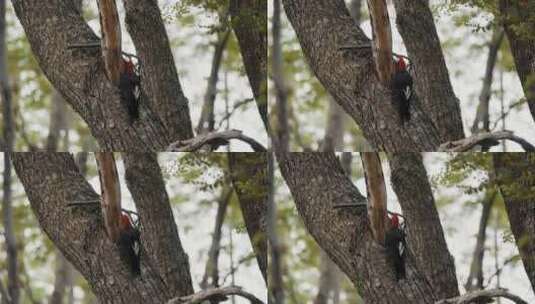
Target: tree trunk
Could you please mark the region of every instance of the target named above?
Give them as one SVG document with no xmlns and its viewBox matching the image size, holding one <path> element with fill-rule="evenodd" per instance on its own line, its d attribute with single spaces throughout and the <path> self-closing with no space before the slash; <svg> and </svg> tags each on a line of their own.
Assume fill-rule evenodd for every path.
<svg viewBox="0 0 535 304">
<path fill-rule="evenodd" d="M 18 176 L 24 188 L 35 215 L 42 229 L 61 252 L 86 279 L 100 303 L 163 303 L 175 295 L 187 295 L 193 292 L 187 257 L 181 248 L 180 243 L 159 169 L 150 155 L 127 156 L 138 162 L 138 167 L 128 165 L 129 160 L 125 160 L 130 175 L 127 179 L 142 222 L 141 234 L 143 249 L 141 256 L 142 272 L 141 277 L 133 277 L 127 265 L 121 260 L 116 246 L 107 236 L 103 225 L 99 205 L 67 207 L 67 204 L 79 201 L 99 200 L 99 197 L 82 175 L 72 156 L 66 153 L 15 153 L 13 161 Z M 149 186 L 151 191 L 143 194 L 132 190 L 132 185 L 145 192 Z M 147 169 L 141 177 L 138 173 L 137 168 Z"/>
<path fill-rule="evenodd" d="M 535 196 L 532 189 L 535 185 L 535 180 L 532 175 L 535 170 L 535 154 L 531 153 L 495 153 L 493 157 L 494 166 L 500 191 L 504 201 L 507 214 L 516 243 L 525 269 L 533 290 L 535 291 L 535 250 L 535 208 L 533 208 L 535 201 Z"/>
<path fill-rule="evenodd" d="M 173 297 L 189 295 L 193 290 L 189 266 L 188 257 L 182 246 L 169 201 L 160 167 L 158 163 L 156 154 L 150 153 L 125 153 L 124 158 L 126 183 L 134 201 L 139 214 L 142 229 L 141 234 L 141 242 L 150 257 L 158 257 L 152 263 L 167 286 L 169 292 Z"/>
<path fill-rule="evenodd" d="M 411 67 L 414 78 L 414 86 L 423 106 L 424 112 L 428 114 L 436 126 L 440 135 L 441 142 L 453 141 L 464 138 L 463 126 L 459 101 L 455 95 L 450 80 L 431 10 L 429 6 L 429 1 L 394 0 L 396 15 L 396 22 L 411 61 Z"/>
<path fill-rule="evenodd" d="M 399 185 L 394 187 L 407 220 L 409 256 L 406 261 L 407 278 L 396 282 L 394 271 L 386 260 L 384 248 L 373 239 L 366 213 L 355 210 L 332 208 L 336 204 L 351 204 L 365 199 L 345 174 L 338 160 L 333 153 L 288 153 L 277 155 L 282 174 L 293 196 L 297 209 L 307 229 L 319 245 L 349 278 L 367 303 L 433 303 L 439 299 L 458 295 L 457 284 L 454 265 L 446 244 L 426 174 L 418 154 L 403 154 L 391 156 L 392 183 L 401 183 L 400 177 L 406 177 L 414 185 L 405 190 L 399 190 L 404 186 Z"/>
</svg>

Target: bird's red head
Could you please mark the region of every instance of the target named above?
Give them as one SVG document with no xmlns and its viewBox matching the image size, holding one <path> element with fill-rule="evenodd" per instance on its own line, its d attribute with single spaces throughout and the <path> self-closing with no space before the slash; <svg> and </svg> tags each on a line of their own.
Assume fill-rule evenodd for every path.
<svg viewBox="0 0 535 304">
<path fill-rule="evenodd" d="M 135 66 L 131 59 L 126 59 L 128 60 L 123 60 L 124 65 L 124 69 L 126 73 L 130 74 L 134 74 L 135 72 Z"/>
<path fill-rule="evenodd" d="M 130 218 L 126 213 L 122 213 L 120 216 L 119 227 L 121 230 L 127 229 L 132 227 L 132 224 Z"/>
<path fill-rule="evenodd" d="M 406 70 L 407 66 L 405 61 L 403 57 L 399 57 L 398 61 L 396 63 L 396 70 L 397 72 L 404 71 Z"/>
<path fill-rule="evenodd" d="M 392 214 L 391 219 L 390 217 L 391 227 L 394 228 L 398 228 L 400 224 L 399 222 L 399 218 L 397 214 Z"/>
</svg>

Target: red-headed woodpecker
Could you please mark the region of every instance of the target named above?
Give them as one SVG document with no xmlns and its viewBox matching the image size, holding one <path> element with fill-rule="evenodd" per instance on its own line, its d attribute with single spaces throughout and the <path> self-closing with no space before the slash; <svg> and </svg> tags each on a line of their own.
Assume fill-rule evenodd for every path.
<svg viewBox="0 0 535 304">
<path fill-rule="evenodd" d="M 400 224 L 398 214 L 392 214 L 390 220 L 390 229 L 386 232 L 385 237 L 385 244 L 386 254 L 387 260 L 394 270 L 395 272 L 396 280 L 401 280 L 399 279 L 405 278 L 405 239 L 404 232 Z"/>
<path fill-rule="evenodd" d="M 135 65 L 129 57 L 127 60 L 123 59 L 123 68 L 120 77 L 120 84 L 119 84 L 121 99 L 122 104 L 125 106 L 128 112 L 131 123 L 139 117 L 139 95 L 140 77 L 136 72 Z"/>
<path fill-rule="evenodd" d="M 395 63 L 395 72 L 392 78 L 392 93 L 393 101 L 395 105 L 398 109 L 401 121 L 404 123 L 410 120 L 411 117 L 410 112 L 410 100 L 412 96 L 412 90 L 413 80 L 407 69 L 407 65 L 403 57 L 399 57 Z"/>
<path fill-rule="evenodd" d="M 140 234 L 138 229 L 133 226 L 130 218 L 127 214 L 123 213 L 120 217 L 119 226 L 119 238 L 117 242 L 119 249 L 119 253 L 121 258 L 128 266 L 131 272 L 135 276 L 139 276 L 141 272 L 140 269 Z"/>
</svg>

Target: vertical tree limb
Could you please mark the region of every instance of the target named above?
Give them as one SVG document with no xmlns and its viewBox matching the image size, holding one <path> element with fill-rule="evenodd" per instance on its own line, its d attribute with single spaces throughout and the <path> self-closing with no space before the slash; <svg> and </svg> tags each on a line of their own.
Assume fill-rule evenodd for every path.
<svg viewBox="0 0 535 304">
<path fill-rule="evenodd" d="M 433 17 L 428 1 L 400 0 L 393 0 L 396 12 L 396 23 L 411 60 L 411 71 L 414 75 L 414 85 L 416 93 L 422 103 L 425 113 L 427 113 L 438 130 L 441 142 L 461 139 L 465 137 L 463 127 L 459 101 L 455 94 L 451 82 Z M 434 151 L 437 149 L 429 150 L 419 149 L 415 151 Z"/>
<path fill-rule="evenodd" d="M 390 84 L 391 78 L 394 71 L 392 60 L 392 38 L 390 22 L 387 7 L 386 0 L 367 0 L 367 2 L 371 20 L 372 32 L 372 47 L 375 66 L 375 70 L 381 83 L 387 88 Z"/>
<path fill-rule="evenodd" d="M 363 152 L 361 156 L 366 179 L 368 206 L 368 215 L 370 222 L 370 226 L 375 240 L 380 244 L 384 244 L 387 225 L 387 200 L 386 187 L 380 158 L 378 153 L 374 152 Z"/>
<path fill-rule="evenodd" d="M 124 153 L 125 177 L 126 183 L 134 201 L 141 221 L 141 242 L 148 253 L 145 257 L 152 257 L 151 261 L 173 297 L 191 295 L 194 291 L 191 276 L 188 256 L 183 248 L 174 218 L 160 167 L 157 161 L 157 153 Z"/>
<path fill-rule="evenodd" d="M 282 44 L 281 43 L 281 0 L 273 0 L 273 7 L 272 30 L 272 75 L 275 90 L 276 110 L 277 123 L 274 136 L 276 136 L 275 140 L 273 141 L 275 148 L 283 152 L 289 152 L 290 127 L 289 125 L 288 102 L 288 90 L 286 86 L 286 82 L 284 77 Z"/>
<path fill-rule="evenodd" d="M 208 79 L 208 83 L 204 98 L 201 114 L 196 130 L 197 134 L 205 134 L 214 131 L 215 121 L 214 109 L 215 107 L 215 102 L 217 94 L 217 86 L 219 78 L 219 72 L 225 49 L 231 33 L 231 29 L 225 29 L 225 31 L 217 34 L 217 41 L 215 42 L 210 75 Z M 226 19 L 222 21 L 226 23 Z"/>
<path fill-rule="evenodd" d="M 119 235 L 119 221 L 121 213 L 121 195 L 119 179 L 115 162 L 113 152 L 96 152 L 95 156 L 97 163 L 98 170 L 101 189 L 101 209 L 105 227 L 109 238 L 114 242 L 118 241 Z"/>
<path fill-rule="evenodd" d="M 491 40 L 488 46 L 488 54 L 484 78 L 479 98 L 479 103 L 477 109 L 476 115 L 471 128 L 471 132 L 474 134 L 483 131 L 488 132 L 490 131 L 489 122 L 489 103 L 492 93 L 492 87 L 494 70 L 497 60 L 499 49 L 505 36 L 503 28 L 501 27 L 494 28 Z"/>
<path fill-rule="evenodd" d="M 120 71 L 122 60 L 122 41 L 119 17 L 115 0 L 97 0 L 100 18 L 100 23 L 102 36 L 101 43 L 101 50 L 105 68 L 106 74 L 109 80 L 117 86 L 119 85 L 120 75 Z"/>
<path fill-rule="evenodd" d="M 459 292 L 454 260 L 450 253 L 445 239 L 444 232 L 435 203 L 431 185 L 420 153 L 393 153 L 388 155 L 391 176 L 390 180 L 403 212 L 405 219 L 407 234 L 407 246 L 414 255 L 414 262 L 417 266 L 421 275 L 431 284 L 436 295 L 439 299 L 457 296 Z"/>
<path fill-rule="evenodd" d="M 11 300 L 11 304 L 18 304 L 20 299 L 20 292 L 18 266 L 17 251 L 17 242 L 15 233 L 12 192 L 12 153 L 15 149 L 13 111 L 12 97 L 9 82 L 7 62 L 6 29 L 6 0 L 0 0 L 0 100 L 2 105 L 3 125 L 3 139 L 4 145 L 2 148 L 5 153 L 3 158 L 4 166 L 2 191 L 3 189 L 2 202 L 2 222 L 4 226 L 6 251 L 7 255 L 7 292 Z"/>
<path fill-rule="evenodd" d="M 219 265 L 218 261 L 221 245 L 222 229 L 228 206 L 232 196 L 233 191 L 230 187 L 226 186 L 221 191 L 220 196 L 217 201 L 217 211 L 211 244 L 208 254 L 208 259 L 206 263 L 204 274 L 200 284 L 199 284 L 202 289 L 206 289 L 210 288 L 219 287 Z"/>
<path fill-rule="evenodd" d="M 489 190 L 485 195 L 482 203 L 483 207 L 482 211 L 474 250 L 470 267 L 470 271 L 468 277 L 464 286 L 467 291 L 480 290 L 484 288 L 483 275 L 483 262 L 485 251 L 486 233 L 491 212 L 496 196 L 496 190 Z"/>
<path fill-rule="evenodd" d="M 275 176 L 274 172 L 275 168 L 274 154 L 272 153 L 267 154 L 268 160 L 267 164 L 269 189 L 268 192 L 266 222 L 269 244 L 269 258 L 270 256 L 269 271 L 268 298 L 272 300 L 275 304 L 284 303 L 285 295 L 282 268 L 282 251 L 283 249 L 280 242 L 277 229 L 277 207 L 274 196 L 275 194 Z"/>
</svg>

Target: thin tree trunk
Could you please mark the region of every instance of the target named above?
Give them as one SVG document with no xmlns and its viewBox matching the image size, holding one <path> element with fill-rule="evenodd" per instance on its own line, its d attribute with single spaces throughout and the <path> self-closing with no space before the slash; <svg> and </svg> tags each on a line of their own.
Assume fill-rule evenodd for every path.
<svg viewBox="0 0 535 304">
<path fill-rule="evenodd" d="M 200 119 L 196 130 L 198 134 L 205 134 L 214 131 L 215 121 L 214 109 L 215 107 L 215 102 L 217 94 L 217 85 L 219 81 L 219 72 L 224 53 L 231 31 L 230 29 L 226 29 L 223 33 L 218 33 L 218 37 L 214 47 L 214 51 L 212 59 L 211 72 L 209 77 L 206 91 L 204 97 L 204 101 Z"/>
<path fill-rule="evenodd" d="M 213 287 L 219 287 L 219 273 L 218 260 L 221 247 L 222 229 L 225 217 L 232 193 L 232 189 L 228 187 L 224 187 L 221 191 L 221 194 L 217 202 L 217 213 L 215 219 L 214 231 L 212 235 L 212 240 L 208 255 L 208 259 L 206 263 L 204 275 L 200 284 L 201 288 L 205 289 Z"/>
<path fill-rule="evenodd" d="M 285 300 L 284 289 L 284 285 L 282 275 L 282 251 L 278 236 L 276 220 L 277 218 L 277 207 L 274 196 L 275 192 L 274 161 L 274 157 L 272 153 L 268 153 L 268 172 L 269 188 L 268 195 L 267 218 L 267 229 L 269 241 L 270 257 L 270 269 L 268 298 L 270 304 L 284 304 Z"/>
<path fill-rule="evenodd" d="M 12 172 L 11 162 L 12 152 L 15 148 L 14 144 L 14 130 L 11 93 L 9 83 L 7 63 L 6 31 L 6 0 L 0 0 L 0 90 L 3 112 L 3 117 L 4 123 L 3 127 L 4 155 L 3 189 L 2 208 L 3 213 L 2 218 L 4 229 L 7 258 L 7 264 L 6 266 L 8 274 L 7 281 L 7 291 L 10 296 L 12 304 L 18 304 L 20 299 L 20 292 L 17 255 L 17 244 L 14 227 L 14 222 L 12 204 Z"/>
<path fill-rule="evenodd" d="M 49 301 L 50 304 L 61 304 L 66 302 L 66 294 L 73 283 L 73 278 L 72 267 L 62 254 L 58 251 L 56 251 L 56 265 L 55 276 L 54 289 Z"/>
<path fill-rule="evenodd" d="M 469 275 L 464 286 L 467 291 L 482 289 L 484 288 L 483 283 L 483 263 L 485 250 L 486 234 L 488 223 L 491 213 L 492 207 L 494 203 L 496 194 L 496 190 L 490 190 L 485 195 L 482 205 L 483 207 L 480 220 L 476 243 L 472 258 Z"/>
<path fill-rule="evenodd" d="M 494 71 L 497 59 L 498 52 L 505 35 L 502 27 L 496 27 L 493 32 L 491 40 L 489 44 L 489 48 L 486 66 L 485 74 L 483 79 L 483 83 L 479 98 L 479 104 L 477 108 L 477 113 L 471 128 L 471 132 L 474 134 L 483 131 L 490 132 L 489 123 L 489 103 L 491 96 Z"/>
<path fill-rule="evenodd" d="M 54 90 L 52 97 L 52 103 L 50 111 L 50 118 L 49 133 L 47 139 L 46 146 L 45 150 L 51 152 L 58 151 L 59 146 L 60 134 L 61 130 L 66 130 L 66 110 L 65 102 L 57 91 Z"/>
<path fill-rule="evenodd" d="M 342 151 L 344 146 L 344 128 L 346 116 L 343 110 L 333 99 L 329 97 L 329 104 L 327 118 L 327 127 L 324 136 L 321 149 L 323 152 L 330 151 Z"/>
<path fill-rule="evenodd" d="M 289 142 L 290 136 L 288 106 L 288 95 L 285 78 L 284 77 L 282 45 L 281 42 L 281 0 L 273 0 L 273 7 L 272 32 L 272 76 L 274 84 L 276 103 L 276 110 L 277 124 L 275 132 L 276 136 L 276 140 L 274 140 L 275 148 L 283 152 L 289 151 Z"/>
</svg>

